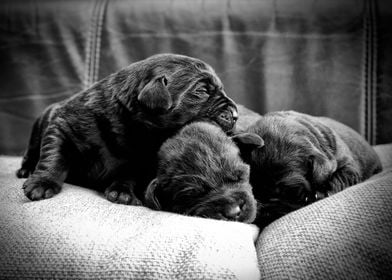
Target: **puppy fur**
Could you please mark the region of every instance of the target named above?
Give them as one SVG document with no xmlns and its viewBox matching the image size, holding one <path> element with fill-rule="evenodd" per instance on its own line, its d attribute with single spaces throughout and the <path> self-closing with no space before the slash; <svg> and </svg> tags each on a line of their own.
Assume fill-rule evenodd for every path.
<svg viewBox="0 0 392 280">
<path fill-rule="evenodd" d="M 236 105 L 224 92 L 222 84 L 211 66 L 200 60 L 186 56 L 171 54 L 161 54 L 136 62 L 96 83 L 90 88 L 47 108 L 34 124 L 28 149 L 23 159 L 21 168 L 16 172 L 19 179 L 28 177 L 23 186 L 25 195 L 33 201 L 52 197 L 59 192 L 64 181 L 104 191 L 106 196 L 110 201 L 126 204 L 140 205 L 146 187 L 156 173 L 156 153 L 163 142 L 185 124 L 195 120 L 214 122 L 227 132 L 232 129 L 237 117 Z"/>
<path fill-rule="evenodd" d="M 264 147 L 255 149 L 244 143 L 239 143 L 242 156 L 251 167 L 250 181 L 252 185 L 255 198 L 263 205 L 256 222 L 260 225 L 265 225 L 285 214 L 358 183 L 381 171 L 381 163 L 373 148 L 354 130 L 343 124 L 326 117 L 316 117 L 292 111 L 282 111 L 269 113 L 261 117 L 245 130 L 249 133 L 254 133 L 260 136 L 264 141 Z"/>
<path fill-rule="evenodd" d="M 259 114 L 240 104 L 237 104 L 238 115 L 239 115 L 238 119 L 235 125 L 235 133 L 240 133 L 247 132 L 250 126 L 254 125 L 262 116 Z"/>
<path fill-rule="evenodd" d="M 186 126 L 176 135 L 165 142 L 159 152 L 159 163 L 157 176 L 150 184 L 146 192 L 146 205 L 153 209 L 178 213 L 186 215 L 205 217 L 224 220 L 231 220 L 249 223 L 255 219 L 256 213 L 256 204 L 249 181 L 249 167 L 240 157 L 239 150 L 233 141 L 217 126 L 203 122 L 195 122 Z M 238 134 L 236 138 L 247 138 L 247 134 Z M 256 136 L 259 141 L 255 145 L 262 146 L 262 139 Z M 246 143 L 246 139 L 241 140 Z"/>
</svg>

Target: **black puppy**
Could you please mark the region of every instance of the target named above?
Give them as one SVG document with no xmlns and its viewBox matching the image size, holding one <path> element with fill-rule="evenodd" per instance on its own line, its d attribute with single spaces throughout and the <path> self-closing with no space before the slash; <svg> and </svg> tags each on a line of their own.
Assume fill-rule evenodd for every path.
<svg viewBox="0 0 392 280">
<path fill-rule="evenodd" d="M 256 218 L 256 204 L 249 181 L 249 166 L 242 161 L 239 154 L 239 149 L 231 139 L 217 126 L 203 122 L 196 122 L 186 126 L 176 135 L 165 142 L 159 152 L 159 162 L 157 178 L 152 181 L 146 191 L 146 205 L 153 209 L 178 213 L 188 215 L 227 220 L 232 220 L 250 223 Z M 233 140 L 237 141 L 241 138 L 241 142 L 252 143 L 256 146 L 262 146 L 262 139 L 256 135 L 256 139 L 251 139 L 253 135 L 239 134 Z"/>
<path fill-rule="evenodd" d="M 381 162 L 373 149 L 357 132 L 343 124 L 326 117 L 316 117 L 292 111 L 270 112 L 248 127 L 245 131 L 259 135 L 264 141 L 265 145 L 261 148 L 255 148 L 245 143 L 238 143 L 245 162 L 249 163 L 251 167 L 250 181 L 252 185 L 255 198 L 261 203 L 262 207 L 257 218 L 257 224 L 265 225 L 285 214 L 358 183 L 381 171 Z"/>
<path fill-rule="evenodd" d="M 92 87 L 48 108 L 37 120 L 34 125 L 28 149 L 23 159 L 22 165 L 16 175 L 21 178 L 28 177 L 23 186 L 25 195 L 32 200 L 49 198 L 58 193 L 64 181 L 105 191 L 106 198 L 114 202 L 138 205 L 146 187 L 155 174 L 156 154 L 162 143 L 184 125 L 194 120 L 204 120 L 214 122 L 228 132 L 232 129 L 237 117 L 236 105 L 225 93 L 221 82 L 212 68 L 201 60 L 185 56 L 170 54 L 162 54 L 134 63 L 96 83 Z"/>
</svg>

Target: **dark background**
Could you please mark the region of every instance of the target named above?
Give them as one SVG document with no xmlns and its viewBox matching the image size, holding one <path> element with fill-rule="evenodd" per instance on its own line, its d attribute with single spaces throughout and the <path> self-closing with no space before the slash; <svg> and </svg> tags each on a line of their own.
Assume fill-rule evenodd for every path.
<svg viewBox="0 0 392 280">
<path fill-rule="evenodd" d="M 224 83 L 227 93 L 236 101 L 260 113 L 271 111 L 291 109 L 315 115 L 325 115 L 336 119 L 356 129 L 372 144 L 392 143 L 392 5 L 390 1 L 352 0 L 192 0 L 135 0 L 27 1 L 13 0 L 0 2 L 0 154 L 21 155 L 27 143 L 33 121 L 48 104 L 67 98 L 109 74 L 131 63 L 157 53 L 170 52 L 184 54 L 200 58 L 214 67 Z"/>
</svg>

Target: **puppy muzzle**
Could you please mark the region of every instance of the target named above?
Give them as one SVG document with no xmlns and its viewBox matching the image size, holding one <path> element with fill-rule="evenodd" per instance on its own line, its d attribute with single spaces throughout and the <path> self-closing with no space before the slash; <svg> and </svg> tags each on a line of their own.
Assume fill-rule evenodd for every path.
<svg viewBox="0 0 392 280">
<path fill-rule="evenodd" d="M 246 223 L 250 223 L 254 221 L 256 216 L 256 202 L 253 196 L 245 192 L 234 192 L 229 195 L 227 193 L 223 194 L 218 194 L 214 196 L 207 198 L 203 202 L 199 204 L 194 206 L 187 214 L 189 215 L 215 219 L 222 220 L 243 222 Z"/>
<path fill-rule="evenodd" d="M 238 111 L 235 105 L 236 104 L 230 105 L 232 104 L 228 105 L 218 113 L 215 120 L 216 122 L 225 132 L 230 133 L 233 129 L 237 120 L 238 120 Z"/>
<path fill-rule="evenodd" d="M 238 119 L 238 112 L 236 108 L 232 106 L 229 106 L 225 111 L 221 112 L 218 116 L 220 123 L 226 126 L 231 128 L 234 127 L 235 124 Z"/>
</svg>

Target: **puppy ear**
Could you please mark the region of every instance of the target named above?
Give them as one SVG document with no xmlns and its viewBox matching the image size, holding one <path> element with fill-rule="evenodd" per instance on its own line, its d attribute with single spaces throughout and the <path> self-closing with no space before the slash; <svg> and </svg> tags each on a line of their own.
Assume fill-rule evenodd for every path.
<svg viewBox="0 0 392 280">
<path fill-rule="evenodd" d="M 146 107 L 151 110 L 166 111 L 171 108 L 172 104 L 172 99 L 170 94 L 167 88 L 167 80 L 165 76 L 162 76 L 152 80 L 146 84 L 140 92 L 138 96 L 138 101 Z"/>
<path fill-rule="evenodd" d="M 158 185 L 158 179 L 156 178 L 152 180 L 148 186 L 145 193 L 145 202 L 148 207 L 155 210 L 160 210 L 162 209 L 160 204 L 156 196 L 156 189 Z"/>
<path fill-rule="evenodd" d="M 231 138 L 238 147 L 240 151 L 241 157 L 244 161 L 249 163 L 251 159 L 251 155 L 254 150 L 260 148 L 264 146 L 264 141 L 259 135 L 252 133 L 240 133 L 238 134 L 231 137 Z"/>
<path fill-rule="evenodd" d="M 264 140 L 258 135 L 254 133 L 241 133 L 233 136 L 231 138 L 241 150 L 243 149 L 252 150 L 256 148 L 260 148 L 264 146 Z"/>
</svg>

